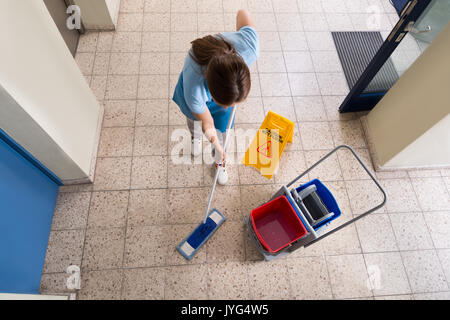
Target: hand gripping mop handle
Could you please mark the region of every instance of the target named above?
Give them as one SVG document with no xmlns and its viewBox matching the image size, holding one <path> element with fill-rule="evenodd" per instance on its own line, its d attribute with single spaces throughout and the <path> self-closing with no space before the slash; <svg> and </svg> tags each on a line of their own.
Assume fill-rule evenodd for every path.
<svg viewBox="0 0 450 320">
<path fill-rule="evenodd" d="M 209 196 L 208 203 L 206 210 L 205 215 L 203 222 L 205 224 L 208 217 L 213 195 L 215 190 L 219 173 L 219 167 L 217 167 L 216 170 L 215 174 L 211 191 Z M 235 115 L 236 109 L 235 105 L 234 107 L 233 105 L 232 110 L 228 123 L 223 148 L 225 153 L 227 147 L 229 134 Z"/>
</svg>

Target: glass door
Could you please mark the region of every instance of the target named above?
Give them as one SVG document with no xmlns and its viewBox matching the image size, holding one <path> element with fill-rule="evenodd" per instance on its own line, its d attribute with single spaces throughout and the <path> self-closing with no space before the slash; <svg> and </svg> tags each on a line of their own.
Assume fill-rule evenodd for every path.
<svg viewBox="0 0 450 320">
<path fill-rule="evenodd" d="M 345 99 L 340 107 L 340 112 L 352 112 L 372 109 L 382 98 L 401 76 L 414 62 L 421 54 L 431 42 L 434 38 L 450 21 L 450 0 L 411 0 L 406 2 L 403 8 L 399 13 L 399 20 L 373 57 L 362 72 L 357 81 L 349 85 L 351 89 L 349 94 Z"/>
</svg>

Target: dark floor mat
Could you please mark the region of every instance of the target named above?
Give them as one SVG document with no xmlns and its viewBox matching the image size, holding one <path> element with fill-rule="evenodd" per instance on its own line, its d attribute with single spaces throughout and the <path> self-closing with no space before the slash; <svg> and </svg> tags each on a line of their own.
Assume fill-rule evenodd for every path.
<svg viewBox="0 0 450 320">
<path fill-rule="evenodd" d="M 349 88 L 353 87 L 363 72 L 384 42 L 380 32 L 332 32 L 333 39 L 340 59 Z M 388 91 L 399 78 L 398 74 L 391 59 L 389 58 L 365 90 L 364 93 L 369 93 L 384 92 Z"/>
</svg>

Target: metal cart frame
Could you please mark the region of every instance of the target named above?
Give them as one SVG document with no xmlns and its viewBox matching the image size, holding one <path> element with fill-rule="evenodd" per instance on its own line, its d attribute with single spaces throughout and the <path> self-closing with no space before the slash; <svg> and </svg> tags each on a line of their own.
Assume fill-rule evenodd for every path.
<svg viewBox="0 0 450 320">
<path fill-rule="evenodd" d="M 245 219 L 245 222 L 251 238 L 257 249 L 264 257 L 268 261 L 285 256 L 290 253 L 302 247 L 308 247 L 353 223 L 384 206 L 387 200 L 386 192 L 385 191 L 377 180 L 353 149 L 353 148 L 347 145 L 340 145 L 331 151 L 287 185 L 283 185 L 279 191 L 272 197 L 270 201 L 282 195 L 286 196 L 291 203 L 296 211 L 300 214 L 304 224 L 308 231 L 308 234 L 282 249 L 282 250 L 276 253 L 272 253 L 264 249 L 257 237 L 251 223 L 249 214 Z M 383 196 L 383 200 L 381 203 L 356 217 L 355 217 L 332 230 L 321 235 L 319 235 L 320 231 L 317 231 L 311 226 L 299 207 L 292 197 L 289 187 L 290 187 L 300 179 L 340 149 L 347 149 L 351 152 L 373 181 L 381 192 Z"/>
</svg>

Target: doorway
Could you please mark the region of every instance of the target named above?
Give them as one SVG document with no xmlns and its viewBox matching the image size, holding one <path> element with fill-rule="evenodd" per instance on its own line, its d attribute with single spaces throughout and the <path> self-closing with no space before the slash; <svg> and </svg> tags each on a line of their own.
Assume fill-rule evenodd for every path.
<svg viewBox="0 0 450 320">
<path fill-rule="evenodd" d="M 350 90 L 339 109 L 340 113 L 371 110 L 384 96 L 402 75 L 416 60 L 436 36 L 447 24 L 450 20 L 450 0 L 411 0 L 407 1 L 395 1 L 391 2 L 399 16 L 398 20 L 394 27 L 384 41 L 379 32 L 338 32 L 332 34 Z"/>
</svg>

